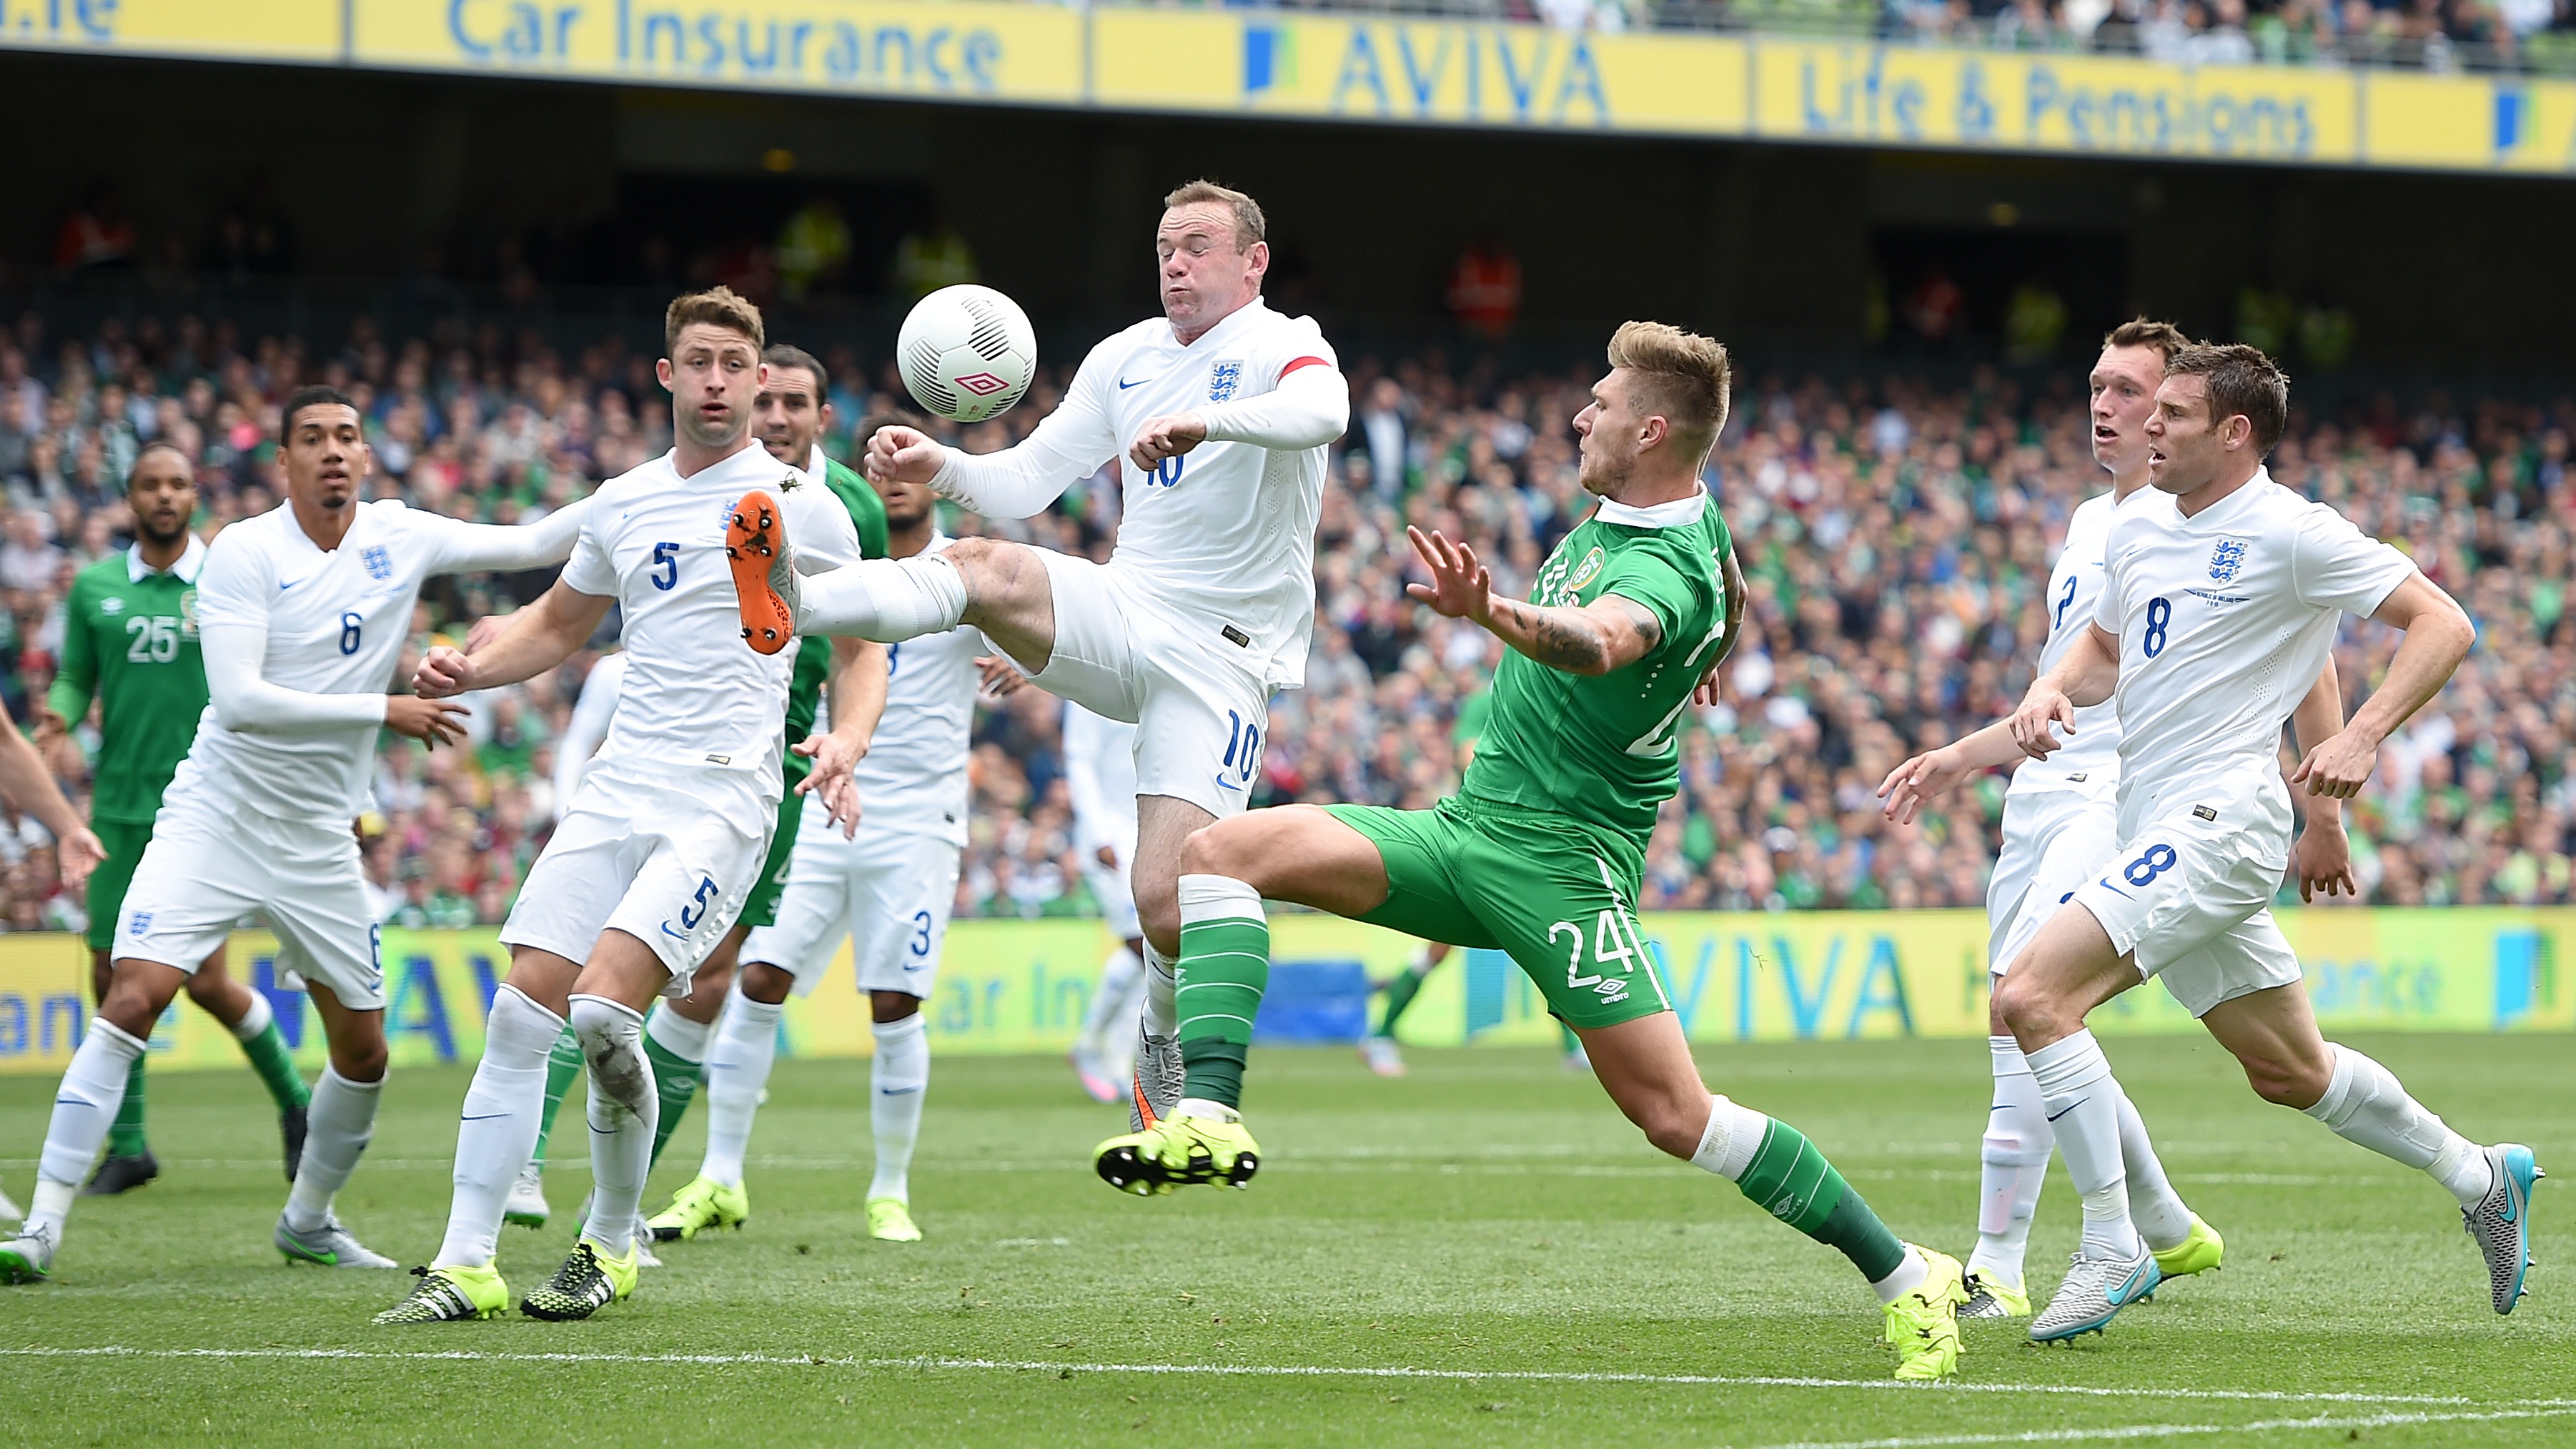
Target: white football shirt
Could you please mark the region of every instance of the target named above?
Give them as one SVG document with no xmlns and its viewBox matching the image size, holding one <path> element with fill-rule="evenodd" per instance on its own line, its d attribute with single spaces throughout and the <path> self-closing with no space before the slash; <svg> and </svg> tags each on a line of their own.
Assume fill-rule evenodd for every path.
<svg viewBox="0 0 2576 1449">
<path fill-rule="evenodd" d="M 1088 861 L 1104 843 L 1116 850 L 1121 861 L 1133 860 L 1137 833 L 1137 778 L 1134 760 L 1137 725 L 1110 720 L 1069 701 L 1062 712 L 1061 741 L 1074 818 L 1075 847 Z"/>
<path fill-rule="evenodd" d="M 553 775 L 554 809 L 558 818 L 568 808 L 593 756 L 604 742 L 614 718 L 627 662 L 624 653 L 610 653 L 598 659 L 586 676 L 563 734 L 555 742 L 555 759 Z"/>
<path fill-rule="evenodd" d="M 861 831 L 930 835 L 963 847 L 968 833 L 968 766 L 975 699 L 981 684 L 975 658 L 995 653 L 979 630 L 964 626 L 887 646 L 889 667 L 887 702 L 868 753 L 852 772 L 862 808 Z M 924 552 L 942 552 L 952 541 L 938 536 Z M 828 729 L 828 709 L 818 709 L 817 731 Z"/>
<path fill-rule="evenodd" d="M 1149 319 L 1099 342 L 1085 359 L 1059 405 L 1020 446 L 1064 461 L 1066 486 L 1115 458 L 1120 473 L 1124 509 L 1111 564 L 1139 591 L 1241 651 L 1243 663 L 1276 690 L 1302 684 L 1314 608 L 1312 552 L 1329 445 L 1275 450 L 1250 443 L 1210 440 L 1145 472 L 1122 456 L 1147 421 L 1272 392 L 1290 374 L 1317 365 L 1338 372 L 1336 356 L 1311 318 L 1283 316 L 1256 298 L 1185 348 L 1165 317 Z"/>
<path fill-rule="evenodd" d="M 2367 616 L 2415 572 L 2405 553 L 2365 535 L 2328 505 L 2309 502 L 2260 473 L 2235 493 L 2188 519 L 2172 506 L 2125 509 L 2111 531 L 2107 580 L 2095 621 L 2120 639 L 2120 667 L 2115 699 L 2122 727 L 2120 802 L 2124 835 L 2153 816 L 2158 802 L 2181 791 L 2218 798 L 2258 794 L 2268 797 L 2286 829 L 2289 805 L 2276 762 L 2281 728 L 2321 674 L 2342 613 Z"/>
<path fill-rule="evenodd" d="M 735 501 L 758 487 L 780 499 L 798 573 L 813 573 L 856 562 L 860 556 L 855 529 L 837 496 L 749 441 L 739 452 L 684 479 L 667 453 L 601 485 L 562 578 L 569 588 L 615 599 L 623 614 L 623 651 L 628 659 L 613 720 L 597 758 L 654 766 L 757 771 L 773 799 L 782 787 L 781 755 L 786 697 L 796 650 L 761 656 L 742 639 L 738 597 L 725 552 L 724 535 Z"/>
<path fill-rule="evenodd" d="M 315 695 L 382 696 L 392 689 L 420 586 L 431 575 L 487 567 L 494 542 L 525 536 L 525 530 L 475 525 L 383 501 L 353 503 L 354 519 L 339 548 L 325 553 L 305 532 L 288 504 L 224 528 L 208 547 L 196 591 L 200 630 L 237 624 L 263 626 L 266 634 L 258 678 L 268 686 Z M 210 792 L 214 798 L 284 819 L 349 822 L 367 808 L 381 711 L 351 700 L 348 716 L 259 731 L 227 729 L 210 703 L 170 789 Z M 209 642 L 209 668 L 224 667 Z"/>
<path fill-rule="evenodd" d="M 2039 655 L 2038 674 L 2043 676 L 2062 660 L 2074 642 L 2092 626 L 2106 575 L 2106 547 L 2116 515 L 2138 506 L 2171 506 L 2170 496 L 2143 486 L 2120 503 L 2108 492 L 2079 503 L 2069 517 L 2066 535 L 2048 582 L 2046 598 L 2048 630 Z M 2057 731 L 2064 746 L 2044 760 L 2024 760 L 2012 773 L 2007 794 L 2026 794 L 2047 791 L 2079 791 L 2108 802 L 2116 792 L 2120 731 L 2116 703 L 2107 701 L 2077 710 L 2074 732 Z"/>
</svg>

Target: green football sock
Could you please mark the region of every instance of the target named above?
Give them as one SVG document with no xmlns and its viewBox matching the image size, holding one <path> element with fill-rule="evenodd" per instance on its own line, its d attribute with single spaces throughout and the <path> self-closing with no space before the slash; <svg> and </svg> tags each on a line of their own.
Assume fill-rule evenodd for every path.
<svg viewBox="0 0 2576 1449">
<path fill-rule="evenodd" d="M 655 1165 L 695 1097 L 700 1082 L 705 1046 L 712 1027 L 680 1017 L 665 1003 L 655 1006 L 643 1037 L 644 1051 L 653 1070 L 658 1098 L 658 1119 L 650 1162 Z"/>
<path fill-rule="evenodd" d="M 1427 977 L 1427 970 L 1419 966 L 1408 966 L 1386 984 L 1383 1014 L 1375 1035 L 1392 1038 L 1397 1023 L 1416 997 Z"/>
<path fill-rule="evenodd" d="M 659 1104 L 658 1122 L 650 1161 L 657 1164 L 665 1146 L 689 1108 L 697 1091 L 701 1063 L 682 1059 L 648 1037 L 644 1048 L 654 1071 Z"/>
<path fill-rule="evenodd" d="M 147 1054 L 137 1056 L 130 1067 L 125 1092 L 108 1137 L 108 1155 L 123 1157 L 139 1156 L 149 1151 L 145 1134 Z"/>
<path fill-rule="evenodd" d="M 1185 1068 L 1184 1095 L 1238 1108 L 1247 1053 L 1269 969 L 1269 932 L 1258 894 L 1241 881 L 1214 875 L 1190 875 L 1181 879 L 1181 953 L 1176 970 L 1175 1004 L 1179 1023 L 1177 1034 Z"/>
<path fill-rule="evenodd" d="M 1760 1144 L 1737 1184 L 1748 1199 L 1799 1231 L 1844 1253 L 1871 1283 L 1877 1283 L 1895 1272 L 1905 1259 L 1905 1247 L 1810 1141 L 1789 1124 L 1770 1118 Z"/>
<path fill-rule="evenodd" d="M 310 1091 L 294 1064 L 281 1032 L 271 1016 L 255 1035 L 240 1042 L 245 1055 L 270 1092 L 281 1113 L 309 1106 Z"/>
<path fill-rule="evenodd" d="M 557 1115 L 572 1083 L 583 1072 L 585 1064 L 576 1033 L 567 1025 L 560 1033 L 549 1055 L 540 1129 L 531 1157 L 532 1163 L 542 1166 L 546 1160 L 548 1144 Z"/>
</svg>

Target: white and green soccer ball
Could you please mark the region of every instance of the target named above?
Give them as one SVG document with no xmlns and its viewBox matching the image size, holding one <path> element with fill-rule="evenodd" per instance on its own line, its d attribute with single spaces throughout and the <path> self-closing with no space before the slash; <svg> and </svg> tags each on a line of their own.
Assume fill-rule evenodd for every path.
<svg viewBox="0 0 2576 1449">
<path fill-rule="evenodd" d="M 911 309 L 898 335 L 897 362 L 908 391 L 919 405 L 939 417 L 962 423 L 982 422 L 1005 412 L 1026 394 L 1038 356 L 1035 334 L 1023 310 L 1005 294 L 983 285 L 964 284 L 945 287 L 926 295 Z"/>
</svg>

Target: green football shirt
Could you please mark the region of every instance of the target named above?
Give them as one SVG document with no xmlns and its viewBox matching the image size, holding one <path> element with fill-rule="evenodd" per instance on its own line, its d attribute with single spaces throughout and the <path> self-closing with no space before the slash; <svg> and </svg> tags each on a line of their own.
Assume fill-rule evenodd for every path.
<svg viewBox="0 0 2576 1449">
<path fill-rule="evenodd" d="M 1661 807 L 1678 789 L 1677 725 L 1702 672 L 1721 647 L 1727 609 L 1720 561 L 1731 547 L 1730 533 L 1708 495 L 1643 509 L 1606 501 L 1558 544 L 1539 573 L 1529 601 L 1543 607 L 1584 606 L 1611 592 L 1652 610 L 1662 626 L 1662 639 L 1642 659 L 1603 676 L 1584 677 L 1547 667 L 1514 650 L 1506 651 L 1491 686 L 1491 706 L 1461 793 L 1483 804 L 1556 813 L 1597 824 L 1630 838 L 1642 849 Z"/>
<path fill-rule="evenodd" d="M 108 556 L 78 573 L 66 599 L 63 661 L 46 699 L 49 708 L 75 724 L 87 715 L 93 695 L 99 700 L 101 745 L 94 766 L 92 816 L 100 821 L 147 825 L 155 818 L 165 789 L 190 747 L 208 698 L 198 630 L 195 585 L 207 548 L 193 537 L 179 562 L 165 573 L 148 570 L 135 550 Z"/>
<path fill-rule="evenodd" d="M 813 730 L 823 687 L 831 669 L 832 645 L 829 637 L 807 636 L 800 642 L 792 676 L 784 730 L 789 744 L 803 741 Z M 826 484 L 840 498 L 857 531 L 863 558 L 885 558 L 889 551 L 889 528 L 883 503 L 870 483 L 854 470 L 826 458 Z M 808 762 L 790 752 L 785 758 L 790 782 L 801 779 Z"/>
</svg>

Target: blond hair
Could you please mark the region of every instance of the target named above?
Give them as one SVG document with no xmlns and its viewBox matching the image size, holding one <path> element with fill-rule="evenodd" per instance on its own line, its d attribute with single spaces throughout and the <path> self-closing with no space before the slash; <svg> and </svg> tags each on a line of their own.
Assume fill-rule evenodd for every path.
<svg viewBox="0 0 2576 1449">
<path fill-rule="evenodd" d="M 1211 203 L 1226 207 L 1233 215 L 1238 251 L 1247 249 L 1253 244 L 1266 240 L 1266 219 L 1260 205 L 1247 194 L 1206 179 L 1195 179 L 1169 192 L 1164 199 L 1166 210 L 1197 203 Z"/>
<path fill-rule="evenodd" d="M 1657 322 L 1629 321 L 1616 330 L 1607 350 L 1610 366 L 1637 374 L 1643 391 L 1639 399 L 1641 411 L 1665 416 L 1674 436 L 1694 458 L 1706 453 L 1723 429 L 1730 407 L 1731 371 L 1727 348 L 1713 339 Z"/>
<path fill-rule="evenodd" d="M 765 347 L 765 332 L 762 316 L 757 306 L 728 287 L 719 285 L 709 290 L 682 295 L 673 300 L 666 311 L 665 332 L 665 353 L 676 349 L 678 336 L 686 326 L 704 324 L 740 333 L 751 341 L 755 350 Z"/>
</svg>

